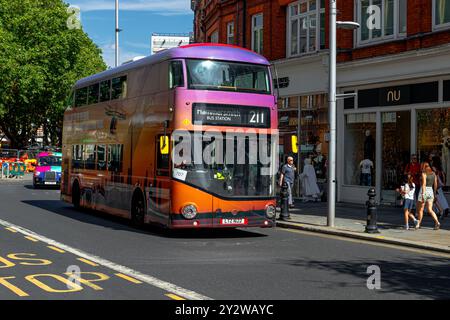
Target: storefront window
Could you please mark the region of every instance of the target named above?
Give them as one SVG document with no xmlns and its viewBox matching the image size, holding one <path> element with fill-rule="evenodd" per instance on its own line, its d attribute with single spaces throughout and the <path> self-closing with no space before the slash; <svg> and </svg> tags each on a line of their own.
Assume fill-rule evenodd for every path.
<svg viewBox="0 0 450 320">
<path fill-rule="evenodd" d="M 284 104 L 285 108 L 279 108 L 280 152 L 280 162 L 288 155 L 292 155 L 296 164 L 300 162 L 300 172 L 302 172 L 304 159 L 310 158 L 311 162 L 315 169 L 318 182 L 325 182 L 327 173 L 326 170 L 328 151 L 328 131 L 329 133 L 327 96 L 324 94 L 317 94 L 319 95 L 297 96 L 286 98 Z M 297 136 L 299 131 L 300 133 L 298 140 L 298 154 L 293 153 L 291 135 Z M 300 112 L 300 124 L 299 121 L 299 110 Z"/>
<path fill-rule="evenodd" d="M 344 183 L 348 185 L 375 186 L 375 148 L 376 126 L 376 113 L 360 113 L 358 114 L 350 114 L 346 115 L 344 154 L 345 159 L 344 176 Z"/>
<path fill-rule="evenodd" d="M 442 108 L 438 109 L 417 110 L 417 148 L 420 161 L 423 161 L 428 159 L 432 161 L 432 165 L 443 172 L 442 177 L 445 186 L 450 186 L 450 108 Z"/>
<path fill-rule="evenodd" d="M 410 111 L 388 112 L 381 113 L 382 119 L 382 191 L 395 190 L 403 182 L 403 174 L 406 166 L 410 161 L 410 144 L 411 138 L 410 121 L 411 123 Z M 383 194 L 383 198 L 387 198 L 389 193 Z"/>
</svg>

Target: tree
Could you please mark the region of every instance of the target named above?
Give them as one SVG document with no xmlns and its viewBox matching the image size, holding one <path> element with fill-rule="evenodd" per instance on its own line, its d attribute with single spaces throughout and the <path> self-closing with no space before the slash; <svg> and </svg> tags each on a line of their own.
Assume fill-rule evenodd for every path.
<svg viewBox="0 0 450 320">
<path fill-rule="evenodd" d="M 79 79 L 105 70 L 106 66 L 101 56 L 101 51 L 81 28 L 70 28 L 69 20 L 71 15 L 68 11 L 68 5 L 61 0 L 22 0 L 18 1 L 0 0 L 0 129 L 11 141 L 11 147 L 20 148 L 26 146 L 39 127 L 43 126 L 46 133 L 51 137 L 52 141 L 60 141 L 63 114 L 71 87 Z"/>
</svg>

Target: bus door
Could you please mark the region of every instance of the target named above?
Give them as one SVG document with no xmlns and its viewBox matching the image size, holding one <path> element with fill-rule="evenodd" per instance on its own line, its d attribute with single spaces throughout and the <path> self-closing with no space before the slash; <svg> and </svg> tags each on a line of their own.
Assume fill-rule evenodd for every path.
<svg viewBox="0 0 450 320">
<path fill-rule="evenodd" d="M 161 134 L 156 136 L 155 146 L 154 173 L 154 177 L 151 181 L 148 190 L 148 206 L 150 213 L 150 220 L 156 222 L 167 224 L 169 220 L 170 206 L 170 149 L 170 136 L 167 134 Z"/>
</svg>

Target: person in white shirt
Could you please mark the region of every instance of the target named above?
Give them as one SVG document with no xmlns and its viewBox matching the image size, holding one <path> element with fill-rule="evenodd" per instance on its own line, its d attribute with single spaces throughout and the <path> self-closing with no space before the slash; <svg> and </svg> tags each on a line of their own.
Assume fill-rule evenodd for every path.
<svg viewBox="0 0 450 320">
<path fill-rule="evenodd" d="M 404 202 L 403 206 L 405 223 L 405 229 L 409 231 L 409 219 L 413 220 L 415 227 L 419 222 L 411 212 L 411 210 L 415 208 L 415 189 L 414 178 L 411 174 L 407 174 L 407 182 L 398 189 L 397 190 L 404 198 Z"/>
<path fill-rule="evenodd" d="M 373 162 L 369 159 L 365 159 L 360 162 L 361 173 L 360 178 L 360 184 L 364 186 L 371 186 L 372 184 L 372 169 L 374 166 Z"/>
</svg>

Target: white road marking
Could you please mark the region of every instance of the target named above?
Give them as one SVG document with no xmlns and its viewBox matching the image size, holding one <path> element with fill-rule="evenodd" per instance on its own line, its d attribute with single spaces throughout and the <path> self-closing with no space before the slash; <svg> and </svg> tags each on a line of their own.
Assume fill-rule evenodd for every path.
<svg viewBox="0 0 450 320">
<path fill-rule="evenodd" d="M 143 282 L 153 286 L 167 291 L 190 300 L 213 300 L 211 298 L 168 282 L 164 281 L 152 276 L 144 274 L 130 268 L 123 266 L 102 258 L 85 252 L 40 235 L 32 231 L 0 219 L 0 224 L 6 228 L 13 228 L 18 232 L 26 236 L 30 236 L 40 241 L 59 248 L 78 256 L 89 260 L 113 270 L 117 272 L 125 274 L 135 278 Z"/>
</svg>

